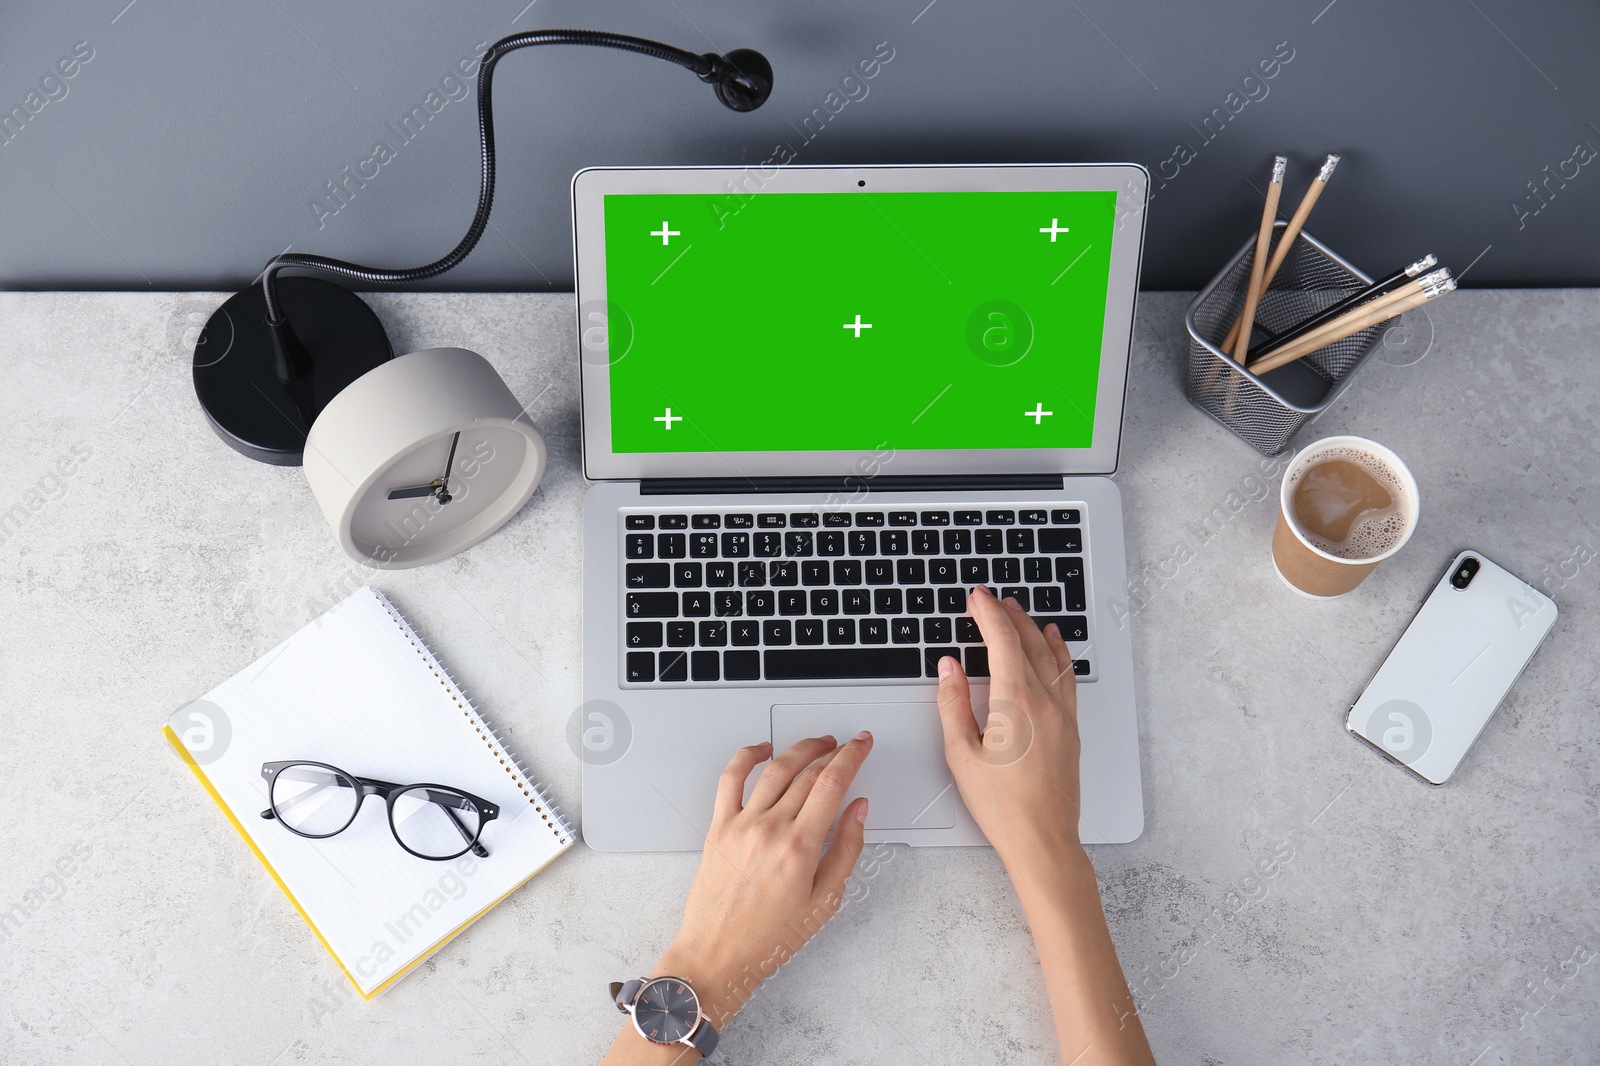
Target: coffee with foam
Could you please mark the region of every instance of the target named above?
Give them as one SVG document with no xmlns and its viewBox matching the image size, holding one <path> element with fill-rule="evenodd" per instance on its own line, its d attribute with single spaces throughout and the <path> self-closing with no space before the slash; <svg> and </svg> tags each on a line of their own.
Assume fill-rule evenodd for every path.
<svg viewBox="0 0 1600 1066">
<path fill-rule="evenodd" d="M 1306 466 L 1289 472 L 1289 502 L 1298 529 L 1315 547 L 1340 558 L 1358 560 L 1379 557 L 1394 548 L 1408 535 L 1409 517 L 1415 506 L 1405 480 L 1379 457 L 1356 447 L 1337 445 L 1315 455 Z"/>
</svg>

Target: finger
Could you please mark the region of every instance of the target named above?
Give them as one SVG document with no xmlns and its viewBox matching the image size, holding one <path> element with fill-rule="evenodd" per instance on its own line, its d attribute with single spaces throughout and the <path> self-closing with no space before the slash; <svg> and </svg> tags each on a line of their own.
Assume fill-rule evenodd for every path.
<svg viewBox="0 0 1600 1066">
<path fill-rule="evenodd" d="M 1052 686 L 1060 668 L 1057 663 L 1054 653 L 1047 643 L 1037 624 L 1021 607 L 1015 598 L 1009 597 L 1001 603 L 1010 613 L 1025 655 L 1039 680 L 1047 687 Z"/>
<path fill-rule="evenodd" d="M 719 780 L 714 809 L 713 824 L 722 822 L 741 811 L 745 785 L 752 769 L 771 755 L 771 742 L 762 742 L 739 749 L 724 770 Z"/>
<path fill-rule="evenodd" d="M 1023 650 L 1019 633 L 1012 617 L 1014 612 L 1007 610 L 986 587 L 978 585 L 969 594 L 968 611 L 974 617 L 988 651 L 992 684 L 997 687 L 1032 684 L 1036 676 Z"/>
<path fill-rule="evenodd" d="M 800 740 L 773 758 L 761 775 L 746 806 L 763 810 L 771 807 L 782 797 L 793 781 L 812 761 L 835 748 L 837 743 L 833 736 L 825 736 Z"/>
<path fill-rule="evenodd" d="M 849 877 L 861 855 L 864 839 L 864 824 L 868 807 L 868 798 L 863 796 L 849 804 L 841 817 L 832 842 L 819 863 L 814 885 L 813 898 L 814 905 L 822 907 L 830 918 L 842 904 Z"/>
<path fill-rule="evenodd" d="M 971 707 L 969 681 L 963 668 L 954 656 L 944 656 L 939 662 L 938 706 L 944 739 L 947 763 L 951 752 L 959 751 L 963 748 L 974 749 L 981 743 L 979 731 Z"/>
<path fill-rule="evenodd" d="M 796 817 L 821 774 L 836 757 L 841 749 L 836 748 L 812 762 L 797 776 L 784 793 L 773 805 L 772 809 L 791 818 Z"/>
<path fill-rule="evenodd" d="M 1072 656 L 1056 623 L 1050 623 L 1045 629 L 1044 638 L 1054 651 L 1055 658 L 1060 667 L 1058 675 L 1054 680 L 1053 686 L 1064 699 L 1069 714 L 1076 715 L 1076 675 L 1073 668 Z"/>
<path fill-rule="evenodd" d="M 872 748 L 873 740 L 869 732 L 863 731 L 842 747 L 818 777 L 796 819 L 797 824 L 819 849 L 863 762 Z"/>
</svg>

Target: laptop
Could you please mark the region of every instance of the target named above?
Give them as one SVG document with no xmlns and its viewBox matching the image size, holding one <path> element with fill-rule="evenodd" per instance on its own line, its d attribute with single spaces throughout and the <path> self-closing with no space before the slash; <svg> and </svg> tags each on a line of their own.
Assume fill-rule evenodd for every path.
<svg viewBox="0 0 1600 1066">
<path fill-rule="evenodd" d="M 982 725 L 989 701 L 988 656 L 964 601 L 974 583 L 1017 597 L 1039 622 L 1057 621 L 1074 655 L 1082 739 L 1082 840 L 1130 842 L 1143 831 L 1143 808 L 1130 633 L 1112 602 L 1125 593 L 1124 537 L 1116 468 L 1143 238 L 1149 174 L 1139 165 L 1053 165 L 587 169 L 574 176 L 573 197 L 584 469 L 584 698 L 573 732 L 583 757 L 582 822 L 586 843 L 600 851 L 701 850 L 720 773 L 739 746 L 872 730 L 876 743 L 851 793 L 870 797 L 866 839 L 936 846 L 986 843 L 954 787 L 943 757 L 935 675 L 940 656 L 958 655 L 972 679 L 974 711 Z"/>
</svg>

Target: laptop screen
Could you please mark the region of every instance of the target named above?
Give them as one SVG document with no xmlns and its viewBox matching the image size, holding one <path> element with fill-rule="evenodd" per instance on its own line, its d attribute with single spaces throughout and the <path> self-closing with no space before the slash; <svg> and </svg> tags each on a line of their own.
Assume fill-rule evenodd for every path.
<svg viewBox="0 0 1600 1066">
<path fill-rule="evenodd" d="M 872 450 L 892 429 L 897 449 L 1084 448 L 1092 441 L 1116 193 L 1111 191 L 1017 192 L 782 193 L 755 197 L 735 213 L 723 196 L 607 195 L 604 200 L 608 299 L 626 312 L 632 338 L 611 372 L 610 416 L 613 448 L 620 452 Z M 620 339 L 613 313 L 611 342 L 615 359 Z"/>
<path fill-rule="evenodd" d="M 643 470 L 712 456 L 881 455 L 892 449 L 907 470 L 914 455 L 991 453 L 995 470 L 1027 468 L 1003 457 L 1084 452 L 1115 438 L 1126 366 L 1125 320 L 1110 393 L 1101 378 L 1107 343 L 1108 294 L 1117 282 L 1118 188 L 914 190 L 876 188 L 729 195 L 724 192 L 609 192 L 596 196 L 603 254 L 603 316 L 585 303 L 580 330 L 603 321 L 606 350 L 605 406 L 586 401 L 585 417 L 605 419 L 610 454 Z M 1123 273 L 1136 275 L 1137 238 L 1133 253 L 1120 256 Z M 1132 278 L 1121 287 L 1131 317 Z"/>
</svg>

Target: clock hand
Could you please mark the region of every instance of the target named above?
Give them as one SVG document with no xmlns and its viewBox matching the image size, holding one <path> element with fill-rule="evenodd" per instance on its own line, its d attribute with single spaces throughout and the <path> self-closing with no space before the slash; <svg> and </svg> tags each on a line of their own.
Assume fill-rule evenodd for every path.
<svg viewBox="0 0 1600 1066">
<path fill-rule="evenodd" d="M 450 503 L 453 497 L 448 491 L 448 480 L 453 464 L 453 459 L 461 432 L 457 431 L 453 437 L 444 474 L 439 481 L 437 495 L 440 504 Z"/>
<path fill-rule="evenodd" d="M 438 489 L 437 483 L 431 483 L 427 485 L 391 490 L 388 494 L 387 499 L 392 500 L 419 498 L 434 495 Z"/>
<path fill-rule="evenodd" d="M 386 497 L 390 500 L 400 500 L 435 496 L 441 505 L 451 502 L 453 497 L 448 491 L 448 478 L 453 467 L 453 461 L 460 435 L 459 430 L 453 437 L 443 476 L 426 485 L 416 486 L 391 490 Z"/>
</svg>

